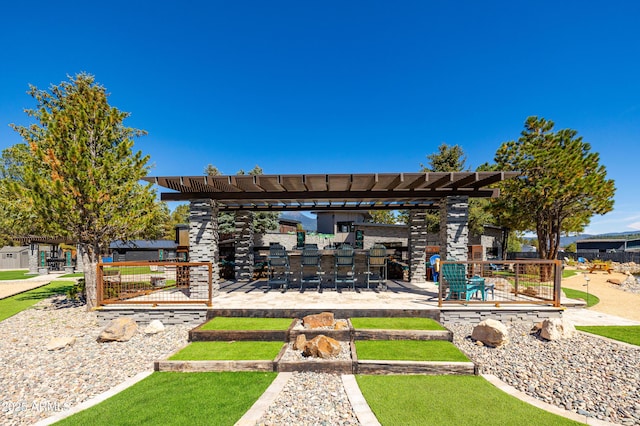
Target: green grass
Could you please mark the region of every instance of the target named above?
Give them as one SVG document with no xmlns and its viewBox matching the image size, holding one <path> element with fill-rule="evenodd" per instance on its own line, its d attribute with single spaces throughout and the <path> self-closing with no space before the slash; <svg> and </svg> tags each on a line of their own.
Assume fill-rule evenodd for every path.
<svg viewBox="0 0 640 426">
<path fill-rule="evenodd" d="M 216 317 L 202 325 L 202 330 L 286 330 L 291 325 L 293 320 L 289 318 L 259 318 L 237 317 Z"/>
<path fill-rule="evenodd" d="M 210 342 L 193 342 L 180 351 L 169 358 L 171 360 L 183 361 L 192 360 L 272 360 L 276 357 L 283 345 L 283 342 L 232 341 L 214 341 Z"/>
<path fill-rule="evenodd" d="M 26 275 L 28 274 L 28 270 L 12 270 L 10 271 L 0 271 L 0 280 L 17 280 L 26 279 L 34 276 L 32 275 Z"/>
<path fill-rule="evenodd" d="M 376 416 L 382 425 L 442 425 L 446 426 L 483 425 L 519 426 L 528 425 L 577 425 L 581 424 L 539 409 L 501 391 L 480 376 L 378 375 L 357 375 L 356 379 L 365 398 Z"/>
<path fill-rule="evenodd" d="M 28 308 L 42 300 L 59 294 L 63 294 L 72 288 L 74 283 L 69 281 L 54 281 L 49 284 L 41 287 L 0 300 L 0 321 L 10 317 Z"/>
<path fill-rule="evenodd" d="M 573 299 L 584 299 L 587 303 L 587 307 L 591 307 L 599 303 L 600 299 L 592 293 L 587 294 L 586 292 L 581 291 L 563 287 L 562 290 L 567 297 Z"/>
<path fill-rule="evenodd" d="M 640 346 L 640 326 L 576 326 L 576 329 L 590 333 L 599 335 L 624 342 L 635 345 Z"/>
<path fill-rule="evenodd" d="M 276 377 L 276 373 L 249 372 L 235 373 L 195 373 L 157 372 L 101 403 L 61 421 L 58 425 L 90 425 L 94 426 L 129 425 L 163 425 L 167 426 L 182 425 L 188 426 L 197 425 L 232 425 L 239 420 L 266 389 Z"/>
<path fill-rule="evenodd" d="M 562 271 L 562 278 L 568 278 L 574 276 L 578 274 L 578 272 L 579 271 L 566 269 Z"/>
<path fill-rule="evenodd" d="M 84 277 L 84 273 L 69 273 L 71 274 L 66 274 L 61 276 L 60 278 L 71 278 L 80 277 Z"/>
<path fill-rule="evenodd" d="M 377 318 L 365 317 L 363 318 L 351 318 L 351 322 L 354 328 L 359 329 L 383 329 L 406 330 L 447 330 L 435 320 L 428 318 Z"/>
<path fill-rule="evenodd" d="M 434 340 L 429 341 L 409 340 L 360 340 L 355 342 L 358 359 L 365 360 L 396 360 L 419 361 L 438 361 L 469 362 L 468 358 L 454 345 L 451 342 Z"/>
</svg>

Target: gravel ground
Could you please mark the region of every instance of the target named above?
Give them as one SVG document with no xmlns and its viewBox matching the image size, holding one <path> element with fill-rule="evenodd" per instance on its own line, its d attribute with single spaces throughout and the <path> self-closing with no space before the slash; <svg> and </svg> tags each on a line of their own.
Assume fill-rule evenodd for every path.
<svg viewBox="0 0 640 426">
<path fill-rule="evenodd" d="M 573 338 L 555 341 L 544 341 L 530 334 L 531 326 L 520 324 L 510 326 L 509 334 L 510 342 L 502 347 L 494 348 L 476 345 L 470 338 L 472 326 L 456 325 L 448 327 L 454 332 L 454 343 L 479 365 L 481 372 L 495 375 L 506 383 L 540 400 L 583 415 L 626 425 L 640 425 L 640 348 L 622 345 L 580 333 Z"/>
<path fill-rule="evenodd" d="M 167 326 L 165 332 L 154 335 L 145 335 L 141 330 L 128 342 L 97 343 L 96 339 L 104 327 L 98 325 L 95 314 L 86 312 L 86 307 L 69 305 L 64 297 L 44 300 L 32 308 L 0 322 L 0 425 L 20 425 L 31 424 L 74 406 L 107 390 L 140 372 L 152 370 L 154 361 L 164 358 L 187 343 L 188 330 L 195 325 L 183 325 Z M 75 345 L 56 351 L 48 351 L 45 347 L 51 338 L 64 336 L 76 336 Z"/>
<path fill-rule="evenodd" d="M 303 373 L 294 373 L 272 405 L 266 411 L 258 422 L 259 425 L 282 425 L 309 426 L 313 425 L 323 426 L 334 425 L 338 426 L 359 425 L 344 389 L 340 375 L 321 373 L 305 372 Z"/>
</svg>

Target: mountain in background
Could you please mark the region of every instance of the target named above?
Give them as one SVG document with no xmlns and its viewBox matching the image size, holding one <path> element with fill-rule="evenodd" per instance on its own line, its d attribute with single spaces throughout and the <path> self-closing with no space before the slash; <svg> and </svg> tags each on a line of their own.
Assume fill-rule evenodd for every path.
<svg viewBox="0 0 640 426">
<path fill-rule="evenodd" d="M 619 239 L 631 237 L 636 238 L 640 238 L 640 231 L 628 231 L 626 232 L 610 233 L 593 235 L 595 234 L 581 234 L 573 236 L 564 236 L 560 238 L 560 247 L 565 247 L 577 241 L 589 239 L 605 239 L 609 238 L 614 239 Z M 532 241 L 529 238 L 528 241 Z"/>
<path fill-rule="evenodd" d="M 300 212 L 293 212 L 287 211 L 289 212 L 283 212 L 279 215 L 282 218 L 299 221 L 305 231 L 314 232 L 317 230 L 317 225 L 316 218 L 307 215 L 307 214 Z"/>
</svg>

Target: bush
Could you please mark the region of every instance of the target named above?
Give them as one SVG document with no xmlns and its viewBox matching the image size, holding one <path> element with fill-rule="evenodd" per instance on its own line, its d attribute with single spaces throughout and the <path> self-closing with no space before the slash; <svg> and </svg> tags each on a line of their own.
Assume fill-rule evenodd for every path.
<svg viewBox="0 0 640 426">
<path fill-rule="evenodd" d="M 86 300 L 85 285 L 85 279 L 81 277 L 67 292 L 67 297 L 71 300 L 75 300 L 83 302 L 87 301 Z"/>
</svg>

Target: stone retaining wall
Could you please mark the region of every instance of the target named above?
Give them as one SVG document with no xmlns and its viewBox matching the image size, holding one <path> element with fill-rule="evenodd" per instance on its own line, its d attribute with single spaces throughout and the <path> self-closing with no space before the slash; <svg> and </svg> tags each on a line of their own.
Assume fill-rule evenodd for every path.
<svg viewBox="0 0 640 426">
<path fill-rule="evenodd" d="M 440 312 L 440 322 L 444 325 L 462 323 L 477 324 L 484 320 L 489 318 L 506 323 L 528 323 L 532 324 L 538 322 L 551 318 L 560 318 L 562 315 L 562 309 L 538 309 L 534 308 L 528 309 L 517 309 L 501 308 L 482 310 L 459 309 L 443 308 Z"/>
<path fill-rule="evenodd" d="M 206 307 L 166 307 L 155 308 L 140 306 L 129 306 L 127 307 L 106 307 L 101 308 L 96 311 L 98 321 L 101 326 L 105 325 L 112 320 L 121 317 L 126 317 L 134 319 L 139 324 L 147 324 L 153 320 L 160 320 L 163 324 L 168 325 L 195 323 L 202 323 L 206 321 L 207 311 Z"/>
</svg>

